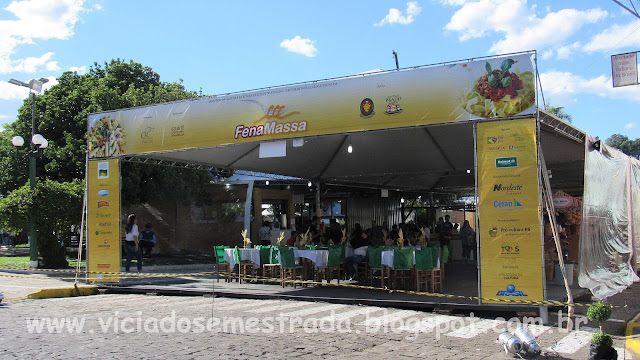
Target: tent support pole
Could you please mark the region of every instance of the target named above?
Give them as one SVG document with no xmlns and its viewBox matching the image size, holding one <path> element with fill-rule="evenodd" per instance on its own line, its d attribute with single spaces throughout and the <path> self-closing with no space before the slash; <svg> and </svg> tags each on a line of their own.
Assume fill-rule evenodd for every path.
<svg viewBox="0 0 640 360">
<path fill-rule="evenodd" d="M 316 200 L 316 214 L 319 218 L 322 214 L 321 213 L 322 211 L 320 203 L 320 181 L 316 181 L 315 183 L 316 187 L 315 202 Z"/>
<path fill-rule="evenodd" d="M 251 227 L 250 218 L 251 212 L 252 196 L 254 184 L 254 180 L 250 180 L 248 184 L 245 202 L 244 217 L 244 227 L 247 231 L 247 237 L 251 238 Z"/>
<path fill-rule="evenodd" d="M 480 232 L 478 231 L 479 227 L 479 206 L 476 206 L 475 216 L 475 224 L 474 224 L 476 231 L 475 230 L 476 238 L 476 250 L 475 257 L 477 269 L 478 297 L 478 304 L 482 304 L 481 274 L 480 251 Z M 478 200 L 479 196 L 478 191 L 478 161 L 477 126 L 477 122 L 473 122 L 473 127 L 474 156 L 474 167 L 475 197 L 476 205 L 480 202 Z M 433 200 L 433 192 L 432 194 L 432 202 Z"/>
</svg>

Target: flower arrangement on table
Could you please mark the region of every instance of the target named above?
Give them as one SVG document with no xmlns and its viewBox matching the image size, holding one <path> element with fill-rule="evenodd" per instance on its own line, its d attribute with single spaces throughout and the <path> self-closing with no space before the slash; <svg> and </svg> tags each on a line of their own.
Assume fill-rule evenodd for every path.
<svg viewBox="0 0 640 360">
<path fill-rule="evenodd" d="M 347 241 L 347 233 L 346 229 L 341 229 L 342 233 L 341 244 L 345 244 Z"/>
<path fill-rule="evenodd" d="M 398 232 L 398 236 L 399 236 L 397 240 L 399 250 L 404 248 L 404 244 L 405 240 L 403 236 L 403 231 L 401 228 Z"/>
<path fill-rule="evenodd" d="M 304 247 L 307 243 L 309 240 L 309 230 L 307 230 L 306 233 L 302 234 L 300 238 L 299 245 L 302 247 Z"/>
<path fill-rule="evenodd" d="M 248 248 L 251 243 L 250 238 L 247 237 L 248 230 L 246 229 L 244 229 L 241 233 L 243 240 L 244 248 Z"/>
<path fill-rule="evenodd" d="M 282 244 L 284 240 L 284 232 L 280 232 L 280 236 L 277 238 L 277 242 L 278 246 L 282 246 Z"/>
<path fill-rule="evenodd" d="M 427 246 L 427 239 L 426 241 L 427 235 L 427 229 L 423 227 L 423 228 L 420 229 L 421 234 L 419 237 L 418 241 L 421 247 L 423 248 Z"/>
</svg>

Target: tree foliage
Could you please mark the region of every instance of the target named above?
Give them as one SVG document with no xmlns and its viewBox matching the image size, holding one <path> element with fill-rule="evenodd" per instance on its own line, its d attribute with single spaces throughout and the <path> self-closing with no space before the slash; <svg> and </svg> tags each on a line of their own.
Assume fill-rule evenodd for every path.
<svg viewBox="0 0 640 360">
<path fill-rule="evenodd" d="M 608 145 L 616 148 L 629 156 L 636 157 L 634 158 L 640 159 L 640 138 L 634 140 L 630 140 L 627 136 L 620 134 L 614 134 L 608 138 L 605 142 Z"/>
<path fill-rule="evenodd" d="M 547 102 L 546 104 L 545 102 L 545 110 L 550 113 L 563 120 L 569 123 L 572 123 L 572 119 L 573 120 L 571 115 L 565 111 L 564 107 L 560 107 L 552 106 Z"/>
<path fill-rule="evenodd" d="M 76 179 L 70 182 L 59 182 L 48 180 L 38 182 L 34 190 L 27 184 L 13 191 L 0 200 L 0 227 L 19 233 L 29 229 L 31 216 L 34 216 L 36 227 L 38 231 L 38 247 L 44 262 L 43 266 L 49 268 L 68 267 L 65 257 L 65 248 L 60 244 L 59 239 L 67 239 L 70 235 L 72 225 L 80 225 L 81 218 L 84 181 Z"/>
<path fill-rule="evenodd" d="M 85 174 L 87 142 L 87 118 L 90 113 L 155 104 L 197 97 L 197 92 L 186 90 L 181 82 L 161 82 L 159 75 L 150 68 L 135 62 L 116 59 L 102 64 L 94 63 L 88 73 L 65 72 L 57 79 L 58 83 L 36 98 L 36 132 L 44 136 L 49 144 L 37 161 L 37 175 L 44 187 L 39 190 L 38 196 L 46 196 L 39 203 L 45 203 L 57 212 L 49 214 L 43 210 L 38 218 L 38 227 L 44 235 L 40 241 L 47 241 L 52 233 L 59 234 L 69 222 L 61 223 L 62 217 L 56 215 L 64 203 L 69 205 L 61 211 L 68 211 L 79 224 L 81 217 L 81 202 L 65 203 L 60 197 L 68 195 L 73 199 L 82 198 L 83 186 L 70 186 L 84 180 Z M 35 197 L 24 184 L 28 182 L 28 162 L 25 149 L 15 149 L 11 144 L 11 137 L 16 135 L 23 136 L 27 145 L 31 136 L 32 102 L 27 99 L 18 111 L 17 119 L 0 132 L 0 197 L 5 205 L 4 210 L 7 217 L 1 217 L 7 228 L 26 230 L 28 201 Z M 122 167 L 123 185 L 122 200 L 125 205 L 161 197 L 165 199 L 207 199 L 206 186 L 210 179 L 208 172 L 146 165 L 139 163 L 124 163 Z M 56 187 L 52 183 L 59 183 L 59 187 L 71 191 L 46 192 Z M 55 247 L 49 250 L 47 243 L 40 247 L 41 256 L 46 251 L 57 251 Z M 10 205 L 16 205 L 15 209 L 9 210 Z"/>
<path fill-rule="evenodd" d="M 38 161 L 37 173 L 40 178 L 66 182 L 76 179 L 84 179 L 87 124 L 87 116 L 91 113 L 174 101 L 197 97 L 197 92 L 186 90 L 181 82 L 161 82 L 159 75 L 150 68 L 135 62 L 116 59 L 102 65 L 95 62 L 87 74 L 80 75 L 75 72 L 65 72 L 58 79 L 58 83 L 36 99 L 37 132 L 49 140 L 49 146 Z M 208 173 L 200 171 L 156 167 L 135 163 L 123 164 L 123 203 L 146 201 L 156 196 L 184 198 L 191 196 L 202 198 L 204 189 L 201 185 L 209 181 Z M 0 194 L 5 194 L 27 182 L 27 159 L 17 155 L 7 139 L 16 134 L 29 140 L 31 131 L 31 101 L 26 99 L 24 104 L 19 110 L 18 119 L 1 134 L 0 163 L 4 165 L 0 171 Z"/>
</svg>

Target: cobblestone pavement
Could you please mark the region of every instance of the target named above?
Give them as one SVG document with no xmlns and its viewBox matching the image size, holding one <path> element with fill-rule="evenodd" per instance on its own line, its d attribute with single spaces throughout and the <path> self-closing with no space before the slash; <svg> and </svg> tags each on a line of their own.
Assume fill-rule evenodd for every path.
<svg viewBox="0 0 640 360">
<path fill-rule="evenodd" d="M 254 300 L 223 298 L 129 295 L 96 295 L 91 297 L 14 301 L 0 305 L 0 359 L 159 358 L 186 359 L 209 358 L 248 359 L 253 358 L 309 359 L 316 358 L 360 359 L 511 359 L 496 341 L 498 334 L 510 325 L 501 319 L 486 319 L 377 307 L 280 300 Z M 558 359 L 587 359 L 590 330 L 562 332 L 558 328 L 538 325 L 529 327 L 543 349 L 543 358 Z M 622 339 L 615 339 L 615 345 L 624 360 Z"/>
</svg>

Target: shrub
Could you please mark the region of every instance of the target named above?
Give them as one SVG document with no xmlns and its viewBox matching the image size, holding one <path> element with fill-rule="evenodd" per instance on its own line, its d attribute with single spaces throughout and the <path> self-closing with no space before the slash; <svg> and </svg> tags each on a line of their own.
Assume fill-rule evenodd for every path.
<svg viewBox="0 0 640 360">
<path fill-rule="evenodd" d="M 599 333 L 594 333 L 591 340 L 591 344 L 596 345 L 602 345 L 608 347 L 614 346 L 613 345 L 613 341 L 612 337 L 608 334 L 603 332 L 597 332 Z"/>
<path fill-rule="evenodd" d="M 587 316 L 590 320 L 595 321 L 601 322 L 605 321 L 610 318 L 612 309 L 611 306 L 602 302 L 596 302 L 591 304 L 587 312 Z"/>
</svg>

